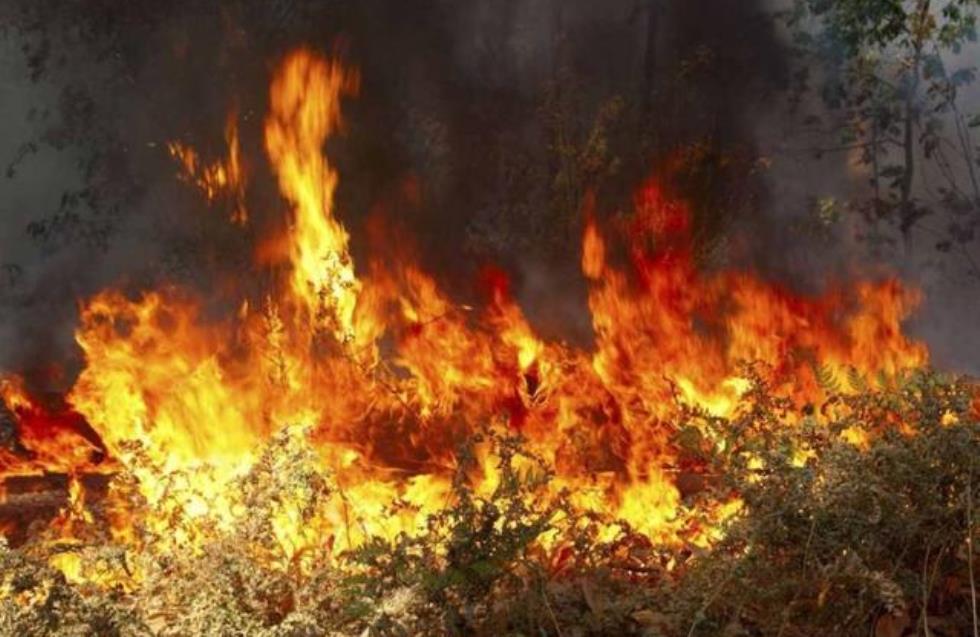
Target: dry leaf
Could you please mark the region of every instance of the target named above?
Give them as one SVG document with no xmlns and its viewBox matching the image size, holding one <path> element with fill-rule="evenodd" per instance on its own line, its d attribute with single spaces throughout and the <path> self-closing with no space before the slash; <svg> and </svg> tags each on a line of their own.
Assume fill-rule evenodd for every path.
<svg viewBox="0 0 980 637">
<path fill-rule="evenodd" d="M 641 609 L 632 613 L 631 618 L 639 624 L 646 627 L 657 625 L 663 623 L 664 615 L 647 609 Z"/>
<path fill-rule="evenodd" d="M 910 622 L 908 615 L 902 608 L 891 613 L 885 614 L 879 617 L 875 624 L 875 637 L 901 637 L 909 626 Z"/>
<path fill-rule="evenodd" d="M 587 580 L 581 580 L 581 588 L 584 599 L 591 612 L 598 614 L 601 609 L 601 604 L 596 599 L 593 584 Z"/>
</svg>

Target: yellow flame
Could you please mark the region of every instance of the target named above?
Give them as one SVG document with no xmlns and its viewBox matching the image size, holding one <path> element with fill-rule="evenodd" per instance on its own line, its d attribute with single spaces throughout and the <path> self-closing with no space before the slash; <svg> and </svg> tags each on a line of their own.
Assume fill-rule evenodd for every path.
<svg viewBox="0 0 980 637">
<path fill-rule="evenodd" d="M 323 324 L 342 344 L 354 341 L 354 312 L 360 287 L 348 250 L 348 233 L 332 214 L 334 192 L 337 185 L 337 175 L 321 151 L 326 138 L 340 125 L 340 95 L 357 90 L 358 77 L 335 62 L 326 61 L 305 50 L 300 50 L 287 57 L 272 85 L 270 95 L 270 112 L 265 125 L 266 148 L 283 193 L 294 204 L 291 234 L 292 281 L 294 293 L 303 301 L 311 316 Z"/>
</svg>

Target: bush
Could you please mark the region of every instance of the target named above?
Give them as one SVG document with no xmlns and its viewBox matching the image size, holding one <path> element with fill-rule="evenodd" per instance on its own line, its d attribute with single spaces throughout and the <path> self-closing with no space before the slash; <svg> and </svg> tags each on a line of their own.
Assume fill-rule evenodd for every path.
<svg viewBox="0 0 980 637">
<path fill-rule="evenodd" d="M 719 433 L 737 441 L 725 461 L 727 484 L 741 495 L 745 507 L 728 530 L 725 538 L 672 585 L 672 602 L 691 623 L 689 634 L 832 635 L 867 635 L 872 627 L 883 637 L 901 635 L 906 628 L 933 635 L 973 634 L 974 568 L 971 541 L 976 535 L 973 509 L 978 496 L 977 455 L 980 450 L 980 427 L 970 409 L 974 388 L 963 382 L 917 371 L 883 389 L 870 389 L 860 381 L 858 393 L 836 393 L 795 427 L 777 427 L 783 405 L 756 389 L 742 417 L 724 425 Z M 762 424 L 764 435 L 750 435 Z"/>
<path fill-rule="evenodd" d="M 699 512 L 717 511 L 737 495 L 740 505 L 708 549 L 694 542 L 658 547 L 623 523 L 573 509 L 566 494 L 549 489 L 550 469 L 515 435 L 490 428 L 458 452 L 456 473 L 446 508 L 429 517 L 425 531 L 388 540 L 374 536 L 336 560 L 315 550 L 287 559 L 278 550 L 269 521 L 283 505 L 277 494 L 303 484 L 299 515 L 310 515 L 338 490 L 329 476 L 319 472 L 302 436 L 281 433 L 242 485 L 242 499 L 249 507 L 248 523 L 215 534 L 201 551 L 158 550 L 115 558 L 142 577 L 132 589 L 69 584 L 61 573 L 45 565 L 54 545 L 37 543 L 14 550 L 0 545 L 0 635 L 245 635 L 263 637 L 334 635 L 692 636 L 697 635 L 962 635 L 975 631 L 975 563 L 972 546 L 980 428 L 972 406 L 975 387 L 963 380 L 919 372 L 871 383 L 852 374 L 846 390 L 824 377 L 829 390 L 823 403 L 796 410 L 749 367 L 753 384 L 736 414 L 725 420 L 679 405 L 676 443 L 687 464 L 698 469 L 703 486 L 684 501 L 693 524 Z M 498 479 L 489 493 L 474 489 L 466 476 L 474 469 L 476 445 L 495 459 Z M 75 547 L 83 558 L 107 560 L 112 546 Z"/>
</svg>

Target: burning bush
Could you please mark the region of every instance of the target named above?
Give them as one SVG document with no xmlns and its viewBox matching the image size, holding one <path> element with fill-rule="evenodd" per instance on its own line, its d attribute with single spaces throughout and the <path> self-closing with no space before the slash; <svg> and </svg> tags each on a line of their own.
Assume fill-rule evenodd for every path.
<svg viewBox="0 0 980 637">
<path fill-rule="evenodd" d="M 14 634 L 143 634 L 168 635 L 480 634 L 816 634 L 941 621 L 964 626 L 960 548 L 972 533 L 971 386 L 927 374 L 927 352 L 900 329 L 918 296 L 895 281 L 863 282 L 804 297 L 746 272 L 697 269 L 688 207 L 654 179 L 637 191 L 632 212 L 606 227 L 593 218 L 586 223 L 581 256 L 596 340 L 591 350 L 539 337 L 510 293 L 507 277 L 493 268 L 484 272 L 485 305 L 479 310 L 453 302 L 420 267 L 393 250 L 360 272 L 349 253 L 347 232 L 332 210 L 338 176 L 322 153 L 323 142 L 340 126 L 340 99 L 358 88 L 358 75 L 305 49 L 289 54 L 272 80 L 265 149 L 289 210 L 281 236 L 263 237 L 254 250 L 269 283 L 258 297 L 243 293 L 235 311 L 215 317 L 198 295 L 167 285 L 134 298 L 110 289 L 83 302 L 76 339 L 87 361 L 63 406 L 43 405 L 18 378 L 0 378 L 0 395 L 14 416 L 16 445 L 0 451 L 0 477 L 59 473 L 68 495 L 3 551 L 2 625 Z M 229 156 L 213 166 L 181 144 L 170 144 L 189 183 L 233 207 L 233 226 L 249 226 L 237 128 L 228 124 Z"/>
<path fill-rule="evenodd" d="M 524 440 L 491 428 L 458 451 L 460 460 L 445 507 L 428 517 L 424 531 L 389 538 L 375 535 L 339 552 L 323 544 L 293 554 L 277 534 L 276 520 L 285 513 L 309 520 L 344 488 L 319 468 L 303 431 L 287 430 L 276 436 L 243 482 L 236 500 L 247 508 L 229 530 L 215 529 L 204 543 L 192 548 L 171 545 L 182 532 L 180 515 L 173 516 L 168 538 L 141 538 L 144 550 L 138 553 L 110 543 L 65 545 L 37 539 L 16 550 L 3 546 L 0 625 L 5 634 L 191 635 L 459 634 L 646 635 L 785 634 L 900 635 L 904 629 L 928 626 L 932 634 L 965 634 L 974 624 L 974 499 L 979 495 L 974 476 L 980 429 L 972 405 L 976 388 L 964 381 L 918 372 L 892 381 L 886 388 L 834 394 L 793 427 L 785 423 L 790 407 L 758 378 L 735 416 L 720 418 L 698 409 L 684 408 L 685 446 L 711 468 L 709 486 L 688 498 L 692 513 L 739 495 L 739 507 L 710 544 L 656 545 L 626 523 L 576 509 L 564 492 L 555 497 L 547 486 L 555 477 L 545 461 L 526 452 Z M 478 493 L 471 478 L 479 448 L 493 457 L 501 478 L 491 492 Z M 78 574 L 101 572 L 107 579 L 70 581 L 46 563 L 66 552 L 79 560 Z M 724 436 L 724 443 L 704 444 L 712 432 Z M 394 502 L 389 516 L 410 503 Z M 305 496 L 286 503 L 283 493 Z"/>
</svg>

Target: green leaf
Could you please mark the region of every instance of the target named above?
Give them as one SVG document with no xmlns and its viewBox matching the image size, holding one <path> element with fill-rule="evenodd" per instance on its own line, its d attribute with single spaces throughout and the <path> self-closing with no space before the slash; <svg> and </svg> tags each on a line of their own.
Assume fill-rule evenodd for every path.
<svg viewBox="0 0 980 637">
<path fill-rule="evenodd" d="M 940 78 L 945 77 L 945 69 L 941 57 L 938 55 L 928 55 L 923 57 L 923 74 L 927 79 L 939 77 Z"/>
<path fill-rule="evenodd" d="M 848 382 L 850 386 L 854 391 L 861 392 L 867 391 L 868 387 L 867 381 L 864 377 L 855 367 L 851 366 L 848 370 Z"/>
<path fill-rule="evenodd" d="M 972 83 L 976 78 L 976 73 L 974 68 L 965 68 L 956 71 L 949 78 L 952 84 L 959 87 Z"/>
<path fill-rule="evenodd" d="M 840 392 L 840 383 L 833 370 L 829 366 L 814 364 L 812 366 L 818 384 L 828 393 L 835 394 Z"/>
</svg>

